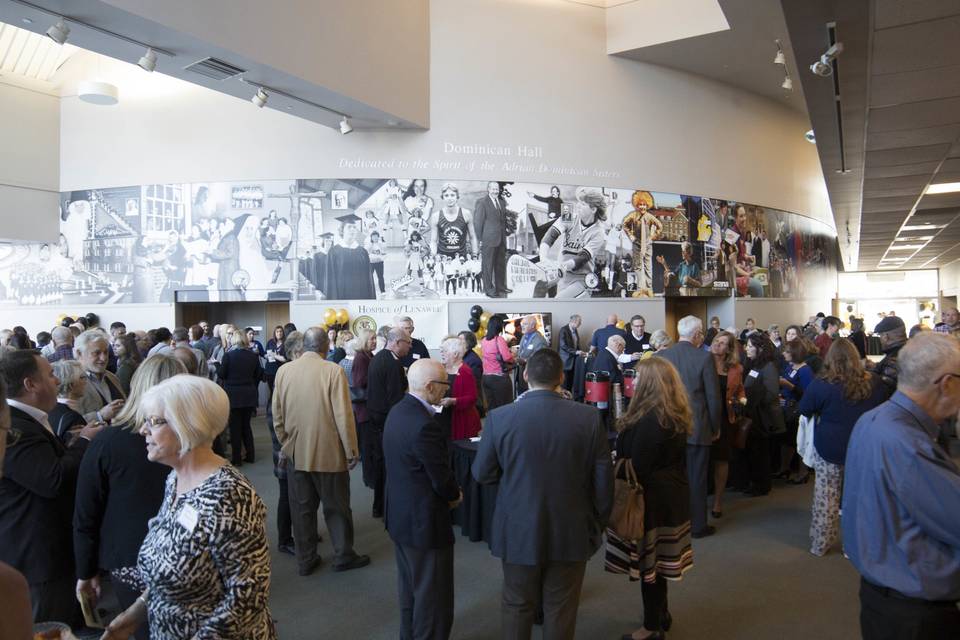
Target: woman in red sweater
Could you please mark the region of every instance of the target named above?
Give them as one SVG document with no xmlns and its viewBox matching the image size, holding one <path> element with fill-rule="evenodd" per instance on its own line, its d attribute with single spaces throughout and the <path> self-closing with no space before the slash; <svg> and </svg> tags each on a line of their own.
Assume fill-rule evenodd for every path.
<svg viewBox="0 0 960 640">
<path fill-rule="evenodd" d="M 481 425 L 479 414 L 476 407 L 477 395 L 476 382 L 470 367 L 463 362 L 464 350 L 463 342 L 458 337 L 449 337 L 440 344 L 440 358 L 447 372 L 451 386 L 448 396 L 442 399 L 441 404 L 446 412 L 451 411 L 450 430 L 452 440 L 460 440 L 473 437 L 480 433 Z"/>
</svg>

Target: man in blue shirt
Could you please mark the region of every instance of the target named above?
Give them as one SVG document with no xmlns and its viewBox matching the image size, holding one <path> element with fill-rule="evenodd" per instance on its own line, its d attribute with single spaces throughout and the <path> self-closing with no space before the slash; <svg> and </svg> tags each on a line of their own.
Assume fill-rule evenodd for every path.
<svg viewBox="0 0 960 640">
<path fill-rule="evenodd" d="M 595 331 L 591 339 L 591 351 L 596 353 L 606 348 L 610 337 L 614 335 L 618 335 L 626 341 L 627 335 L 625 331 L 617 326 L 619 320 L 617 314 L 613 313 L 608 316 L 606 326 Z"/>
<path fill-rule="evenodd" d="M 664 284 L 666 288 L 687 287 L 702 287 L 699 265 L 695 261 L 693 255 L 693 248 L 690 242 L 686 241 L 681 244 L 682 259 L 678 266 L 671 271 L 662 255 L 656 257 L 657 262 L 664 268 Z"/>
<path fill-rule="evenodd" d="M 861 629 L 864 640 L 894 639 L 960 638 L 960 491 L 960 469 L 936 440 L 941 422 L 955 415 L 960 407 L 960 341 L 951 336 L 927 331 L 908 341 L 900 352 L 898 388 L 890 400 L 861 417 L 854 428 L 846 456 L 842 527 L 845 552 L 861 575 Z"/>
</svg>

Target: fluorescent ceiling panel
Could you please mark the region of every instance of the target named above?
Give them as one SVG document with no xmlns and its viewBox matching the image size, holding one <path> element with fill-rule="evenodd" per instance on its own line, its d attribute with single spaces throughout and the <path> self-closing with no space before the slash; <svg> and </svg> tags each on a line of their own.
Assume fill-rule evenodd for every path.
<svg viewBox="0 0 960 640">
<path fill-rule="evenodd" d="M 952 182 L 950 183 L 931 184 L 925 191 L 926 194 L 940 194 L 960 192 L 960 182 Z"/>
</svg>

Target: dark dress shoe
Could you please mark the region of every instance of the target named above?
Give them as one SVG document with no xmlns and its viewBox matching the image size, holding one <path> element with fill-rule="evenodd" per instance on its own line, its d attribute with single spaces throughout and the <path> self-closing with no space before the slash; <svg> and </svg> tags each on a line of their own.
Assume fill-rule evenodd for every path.
<svg viewBox="0 0 960 640">
<path fill-rule="evenodd" d="M 716 527 L 709 525 L 703 529 L 697 532 L 691 534 L 694 539 L 699 539 L 707 537 L 713 535 L 716 531 Z"/>
<path fill-rule="evenodd" d="M 791 478 L 787 479 L 787 483 L 793 485 L 801 485 L 805 484 L 809 481 L 810 473 L 804 476 L 799 478 Z"/>
<path fill-rule="evenodd" d="M 278 550 L 283 553 L 290 555 L 295 555 L 295 548 L 293 542 L 289 543 L 285 543 L 278 545 Z"/>
<path fill-rule="evenodd" d="M 348 561 L 338 565 L 334 565 L 333 570 L 336 572 L 340 572 L 347 571 L 364 567 L 370 564 L 370 557 L 367 555 L 356 555 Z"/>
<path fill-rule="evenodd" d="M 374 508 L 372 511 L 372 517 L 375 518 L 382 518 L 383 516 L 383 511 L 382 509 Z"/>
<path fill-rule="evenodd" d="M 669 611 L 665 611 L 661 617 L 661 627 L 664 632 L 669 631 L 672 625 L 672 616 Z"/>
<path fill-rule="evenodd" d="M 321 557 L 316 557 L 307 564 L 308 565 L 298 567 L 298 576 L 308 576 L 312 574 L 322 563 Z"/>
<path fill-rule="evenodd" d="M 244 462 L 252 464 L 255 462 L 255 458 L 251 455 L 249 455 L 244 458 Z"/>
<path fill-rule="evenodd" d="M 744 492 L 746 496 L 753 497 L 760 497 L 765 496 L 769 494 L 769 490 L 762 491 L 756 488 L 750 488 Z"/>
<path fill-rule="evenodd" d="M 711 510 L 711 515 L 712 517 L 717 519 L 722 518 L 724 512 L 720 511 Z"/>
</svg>

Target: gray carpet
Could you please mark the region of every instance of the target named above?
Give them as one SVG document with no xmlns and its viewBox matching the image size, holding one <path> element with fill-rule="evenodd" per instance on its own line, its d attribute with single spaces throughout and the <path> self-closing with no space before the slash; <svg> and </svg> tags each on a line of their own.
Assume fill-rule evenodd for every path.
<svg viewBox="0 0 960 640">
<path fill-rule="evenodd" d="M 858 637 L 858 574 L 837 550 L 821 559 L 807 553 L 811 485 L 789 486 L 778 482 L 769 497 L 749 498 L 729 493 L 723 518 L 717 521 L 717 535 L 694 542 L 694 566 L 680 583 L 669 583 L 669 601 L 674 620 L 670 640 L 800 639 L 847 640 Z M 363 486 L 358 468 L 352 474 L 352 493 L 357 551 L 372 556 L 370 567 L 336 574 L 326 565 L 309 577 L 298 577 L 294 557 L 276 553 L 275 509 L 278 491 L 270 460 L 270 443 L 263 417 L 254 420 L 258 462 L 242 467 L 268 507 L 268 535 L 272 551 L 271 609 L 282 640 L 314 640 L 326 638 L 386 639 L 399 637 L 393 548 L 380 520 L 371 519 L 372 492 Z M 500 564 L 483 543 L 469 543 L 456 527 L 456 615 L 452 638 L 485 639 L 499 637 Z M 588 565 L 579 611 L 577 638 L 616 638 L 639 627 L 642 621 L 642 603 L 639 584 L 604 572 L 601 549 Z M 331 553 L 329 539 L 321 525 L 325 539 L 319 551 L 328 560 Z"/>
</svg>

